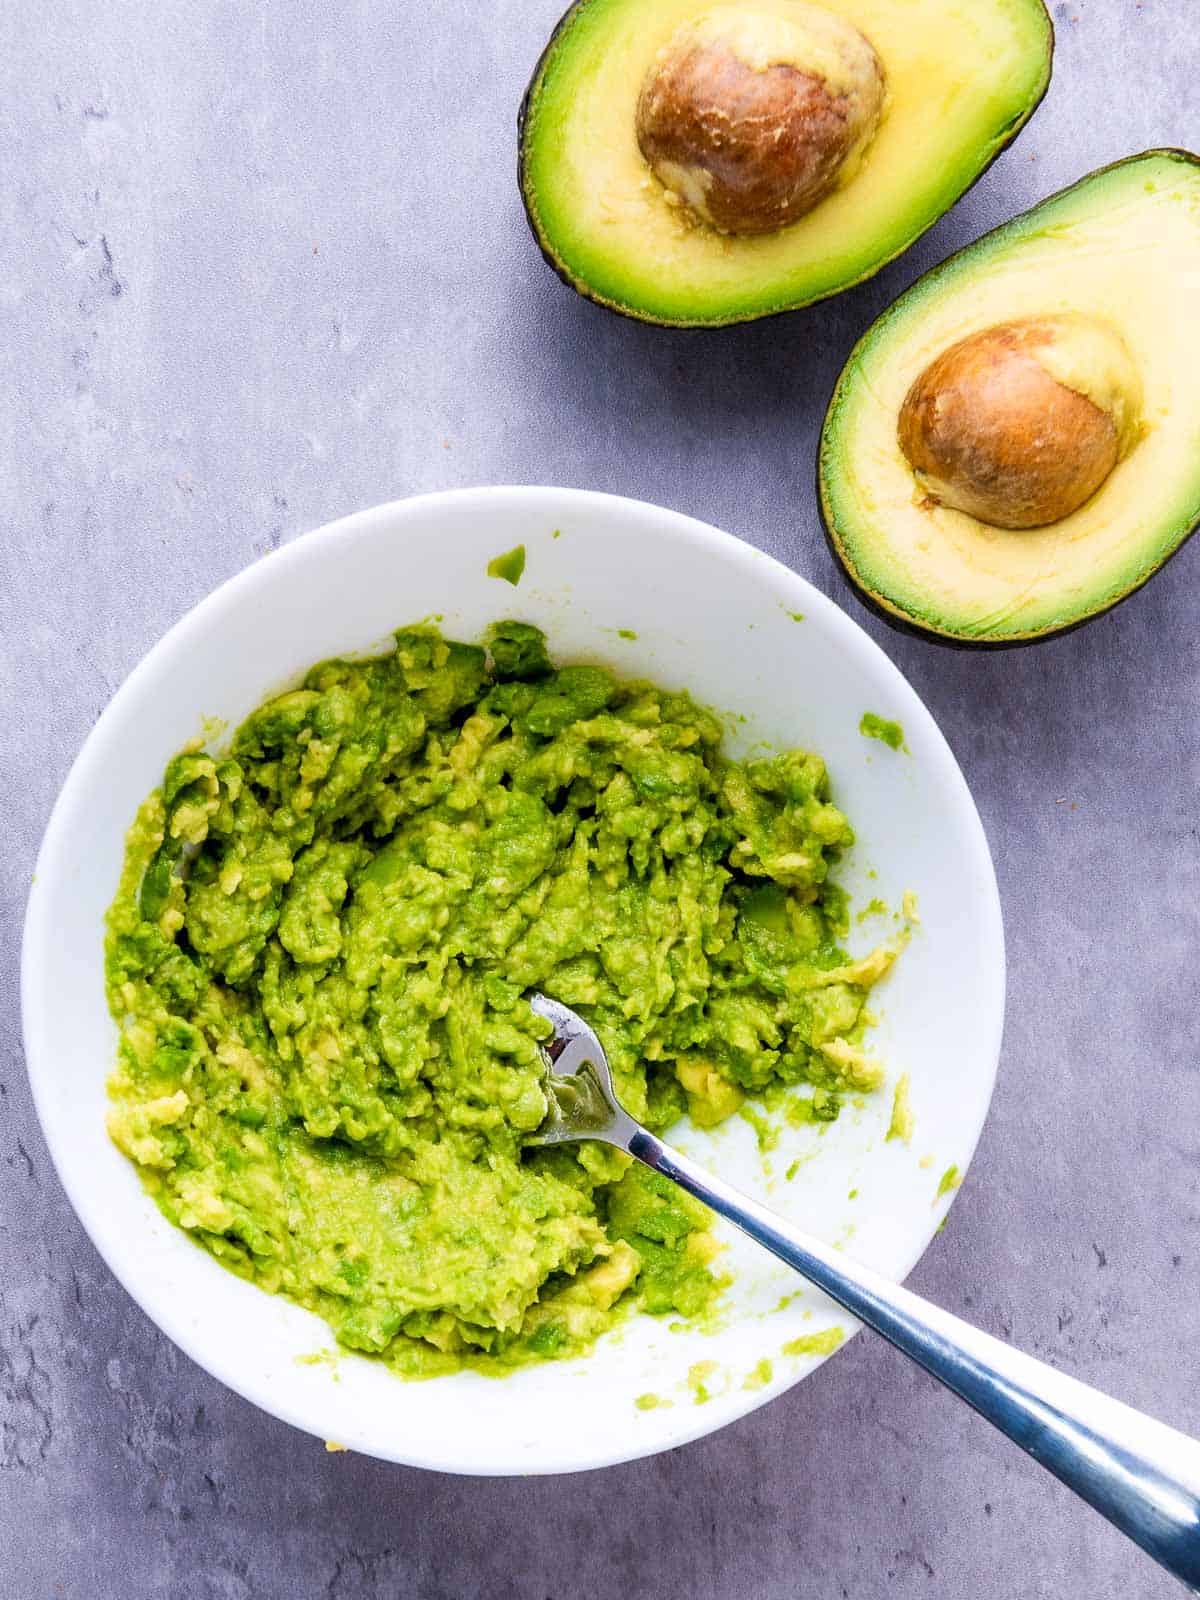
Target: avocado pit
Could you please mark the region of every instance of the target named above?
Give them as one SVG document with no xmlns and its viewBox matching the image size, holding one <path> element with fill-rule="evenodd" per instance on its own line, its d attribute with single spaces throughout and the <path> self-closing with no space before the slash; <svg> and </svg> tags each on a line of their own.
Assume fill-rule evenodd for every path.
<svg viewBox="0 0 1200 1600">
<path fill-rule="evenodd" d="M 1098 318 L 1069 313 L 1011 321 L 982 330 L 949 346 L 926 367 L 909 389 L 899 412 L 899 445 L 927 499 L 1002 529 L 1023 530 L 1050 525 L 1072 514 L 1094 495 L 1140 436 L 1141 378 L 1125 343 L 1114 329 Z"/>
<path fill-rule="evenodd" d="M 846 19 L 820 7 L 798 4 L 788 18 L 731 5 L 717 7 L 682 25 L 661 50 L 643 81 L 636 112 L 636 137 L 642 155 L 674 201 L 685 206 L 694 217 L 724 233 L 750 236 L 773 232 L 798 220 L 855 172 L 878 126 L 885 102 L 885 71 L 871 43 Z"/>
</svg>

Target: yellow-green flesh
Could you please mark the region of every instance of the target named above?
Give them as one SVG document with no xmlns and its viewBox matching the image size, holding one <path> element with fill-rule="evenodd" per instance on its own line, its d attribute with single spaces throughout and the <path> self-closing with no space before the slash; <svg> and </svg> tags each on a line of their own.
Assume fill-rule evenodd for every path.
<svg viewBox="0 0 1200 1600">
<path fill-rule="evenodd" d="M 847 913 L 827 870 L 853 838 L 818 757 L 792 752 L 739 765 L 722 756 L 719 720 L 686 697 L 591 666 L 552 669 L 537 629 L 500 623 L 484 648 L 445 642 L 432 627 L 403 630 L 391 655 L 314 667 L 300 688 L 265 703 L 238 731 L 226 756 L 191 747 L 172 760 L 134 825 L 107 933 L 107 994 L 121 1033 L 109 1128 L 166 1216 L 232 1270 L 321 1314 L 342 1342 L 416 1376 L 470 1364 L 489 1370 L 581 1351 L 630 1307 L 687 1317 L 702 1314 L 717 1292 L 705 1211 L 664 1181 L 603 1145 L 530 1149 L 546 1107 L 538 1039 L 549 1030 L 524 998 L 535 986 L 577 1008 L 597 1027 L 626 1107 L 658 1129 L 687 1113 L 710 1125 L 763 1091 L 793 1084 L 813 1117 L 836 1118 L 840 1092 L 874 1087 L 880 1067 L 861 1050 L 865 999 L 895 950 L 850 963 L 837 946 Z"/>
<path fill-rule="evenodd" d="M 1200 519 L 1200 378 L 1191 331 L 1200 294 L 1200 164 L 1191 156 L 1170 151 L 1149 153 L 1100 171 L 978 241 L 920 280 L 869 329 L 850 357 L 831 402 L 821 442 L 820 481 L 823 512 L 835 548 L 853 582 L 886 610 L 930 632 L 977 643 L 1005 643 L 1052 633 L 1103 611 L 1141 584 L 1169 557 Z M 1072 515 L 1044 528 L 1013 532 L 923 500 L 897 442 L 897 418 L 908 387 L 936 355 L 961 338 L 1004 321 L 1067 311 L 1097 317 L 1119 331 L 1132 357 L 1143 387 L 1142 435 L 1094 496 Z"/>
<path fill-rule="evenodd" d="M 644 75 L 673 31 L 704 8 L 694 0 L 580 0 L 560 25 L 531 85 L 522 135 L 522 183 L 532 223 L 545 251 L 579 290 L 634 316 L 675 325 L 717 325 L 796 307 L 837 292 L 871 274 L 906 247 L 957 199 L 1022 125 L 1044 92 L 1050 69 L 1051 29 L 1041 0 L 831 0 L 827 8 L 845 15 L 868 37 L 885 65 L 890 102 L 859 172 L 803 219 L 772 235 L 734 238 L 690 221 L 680 208 L 671 206 L 640 155 L 635 134 L 635 106 Z M 755 10 L 787 15 L 790 0 L 755 0 Z"/>
</svg>

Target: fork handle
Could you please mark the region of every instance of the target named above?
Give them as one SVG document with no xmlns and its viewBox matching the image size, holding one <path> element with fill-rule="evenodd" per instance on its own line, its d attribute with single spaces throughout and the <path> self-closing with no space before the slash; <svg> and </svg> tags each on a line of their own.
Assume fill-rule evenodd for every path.
<svg viewBox="0 0 1200 1600">
<path fill-rule="evenodd" d="M 794 1227 L 630 1121 L 619 1143 L 633 1156 L 676 1183 L 779 1257 L 949 1387 L 1195 1592 L 1200 1592 L 1200 1443 L 983 1332 Z"/>
</svg>

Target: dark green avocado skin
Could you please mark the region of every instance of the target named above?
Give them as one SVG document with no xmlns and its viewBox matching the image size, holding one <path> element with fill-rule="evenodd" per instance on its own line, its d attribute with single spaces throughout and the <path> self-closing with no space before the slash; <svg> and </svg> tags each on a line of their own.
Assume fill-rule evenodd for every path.
<svg viewBox="0 0 1200 1600">
<path fill-rule="evenodd" d="M 1107 604 L 1074 620 L 1024 637 L 1003 639 L 974 639 L 940 633 L 890 609 L 870 590 L 859 583 L 842 558 L 827 509 L 821 475 L 821 460 L 825 436 L 841 383 L 840 373 L 826 409 L 819 439 L 815 472 L 816 494 L 822 531 L 834 562 L 858 603 L 898 633 L 949 649 L 964 651 L 999 651 L 1027 647 L 1060 638 L 1109 613 L 1142 588 L 1174 559 L 1200 528 L 1200 522 L 1194 523 L 1167 555 L 1130 588 Z M 1200 167 L 1200 155 L 1177 147 L 1158 147 L 1115 161 L 1084 175 L 1082 179 L 1044 198 L 1037 206 L 1059 198 L 1095 178 L 1150 155 L 1167 155 Z M 1010 222 L 1003 223 L 966 245 L 913 282 L 905 294 L 940 272 L 966 250 L 974 250 L 1005 230 Z M 873 322 L 853 347 L 843 366 L 843 373 L 875 326 Z"/>
<path fill-rule="evenodd" d="M 827 516 L 820 480 L 820 467 L 818 458 L 815 485 L 822 533 L 839 572 L 856 600 L 869 613 L 885 623 L 897 633 L 946 649 L 965 652 L 999 652 L 1043 644 L 1074 632 L 1100 617 L 1108 614 L 1142 588 L 1166 566 L 1190 540 L 1200 527 L 1200 523 L 1194 525 L 1180 540 L 1173 551 L 1137 584 L 1105 606 L 1073 621 L 1025 637 L 1001 639 L 972 639 L 943 633 L 921 626 L 916 622 L 889 609 L 869 590 L 861 586 L 848 570 L 842 559 Z"/>
<path fill-rule="evenodd" d="M 538 58 L 521 100 L 517 116 L 518 184 L 526 220 L 542 258 L 564 284 L 585 299 L 613 313 L 635 321 L 686 332 L 703 331 L 790 314 L 844 292 L 869 279 L 901 255 L 975 187 L 1014 140 L 1044 100 L 1050 86 L 1056 37 L 1053 18 L 1047 6 L 1047 73 L 1041 92 L 1028 108 L 1005 129 L 991 158 L 951 205 L 897 251 L 878 262 L 858 278 L 804 304 L 746 317 L 736 317 L 699 324 L 682 324 L 664 320 L 609 301 L 591 291 L 587 284 L 573 278 L 543 239 L 537 225 L 526 187 L 526 121 L 542 68 L 576 11 L 588 4 L 590 0 L 574 0 L 554 26 Z"/>
<path fill-rule="evenodd" d="M 846 572 L 831 536 L 822 510 L 822 528 L 831 551 L 856 600 L 870 613 L 884 622 L 896 632 L 947 649 L 966 652 L 997 652 L 1035 646 L 1059 639 L 1110 613 L 1136 593 L 1167 566 L 1192 538 L 1200 524 L 1193 526 L 1169 555 L 1137 584 L 1109 604 L 1078 619 L 1027 637 L 991 640 L 973 640 L 924 628 L 886 608 L 869 592 L 859 587 Z"/>
<path fill-rule="evenodd" d="M 531 204 L 527 198 L 526 177 L 526 144 L 525 129 L 533 94 L 545 63 L 578 6 L 586 3 L 586 0 L 574 0 L 554 26 L 538 58 L 521 99 L 516 120 L 517 144 L 517 179 L 526 221 L 544 261 L 566 285 L 587 298 L 594 298 L 574 283 L 543 242 L 534 220 Z M 595 303 L 603 305 L 604 301 L 597 299 Z"/>
</svg>

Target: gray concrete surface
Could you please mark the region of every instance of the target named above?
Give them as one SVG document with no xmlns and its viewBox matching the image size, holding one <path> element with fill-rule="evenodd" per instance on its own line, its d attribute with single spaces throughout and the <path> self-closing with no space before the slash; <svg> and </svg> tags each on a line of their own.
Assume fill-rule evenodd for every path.
<svg viewBox="0 0 1200 1600">
<path fill-rule="evenodd" d="M 770 550 L 851 608 L 820 539 L 810 486 L 816 427 L 836 371 L 856 334 L 921 268 L 1090 167 L 1153 144 L 1198 142 L 1200 45 L 1189 0 L 1081 0 L 1056 7 L 1059 62 L 1047 105 L 972 195 L 875 282 L 810 313 L 721 334 L 683 336 L 623 323 L 575 299 L 543 266 L 525 231 L 512 177 L 514 109 L 560 0 L 296 0 L 274 3 L 47 0 L 6 9 L 0 54 L 0 700 L 0 983 L 0 1592 L 17 1600 L 295 1600 L 299 1596 L 522 1600 L 963 1597 L 1151 1600 L 1177 1591 L 1114 1533 L 898 1357 L 867 1338 L 768 1410 L 681 1452 L 578 1480 L 487 1482 L 434 1477 L 323 1449 L 228 1393 L 175 1351 L 115 1285 L 68 1209 L 36 1127 L 22 1065 L 15 980 L 21 919 L 35 848 L 55 792 L 87 730 L 125 673 L 186 606 L 261 553 L 339 514 L 415 490 L 492 481 L 570 483 L 645 496 L 711 520 Z M 926 698 L 963 763 L 989 830 L 1005 901 L 1011 969 L 1007 1040 L 995 1106 L 968 1187 L 913 1280 L 925 1293 L 1135 1403 L 1200 1432 L 1200 1231 L 1196 950 L 1200 947 L 1198 544 L 1115 615 L 1040 649 L 990 656 L 947 653 L 866 622 Z"/>
</svg>

